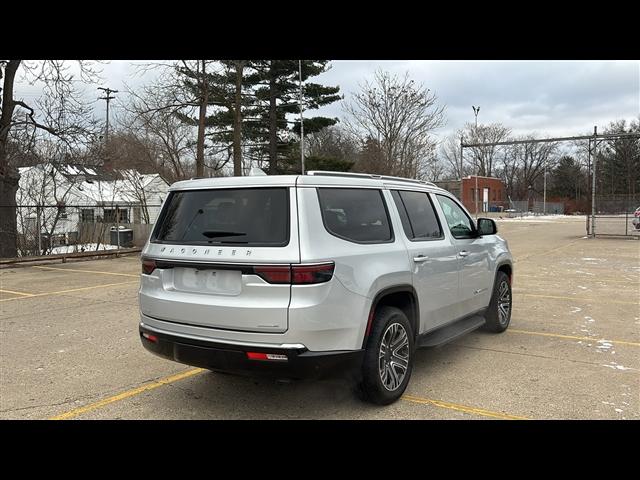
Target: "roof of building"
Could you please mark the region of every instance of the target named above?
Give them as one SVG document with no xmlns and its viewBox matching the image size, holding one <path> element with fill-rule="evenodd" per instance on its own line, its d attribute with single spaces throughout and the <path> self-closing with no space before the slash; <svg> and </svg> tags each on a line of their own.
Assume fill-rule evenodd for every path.
<svg viewBox="0 0 640 480">
<path fill-rule="evenodd" d="M 23 175 L 34 169 L 42 170 L 47 167 L 53 167 L 66 179 L 73 184 L 72 189 L 76 194 L 97 202 L 135 202 L 140 200 L 136 195 L 136 190 L 144 189 L 148 187 L 150 183 L 159 178 L 166 184 L 169 184 L 158 174 L 141 174 L 136 169 L 110 170 L 100 166 L 86 166 L 74 164 L 67 164 L 45 165 L 41 164 L 36 166 L 19 168 L 19 173 Z"/>
</svg>

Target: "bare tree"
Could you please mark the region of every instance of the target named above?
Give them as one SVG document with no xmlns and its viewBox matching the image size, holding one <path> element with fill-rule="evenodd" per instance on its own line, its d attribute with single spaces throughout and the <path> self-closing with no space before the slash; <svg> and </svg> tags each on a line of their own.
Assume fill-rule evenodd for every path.
<svg viewBox="0 0 640 480">
<path fill-rule="evenodd" d="M 510 196 L 519 199 L 527 199 L 529 189 L 538 193 L 537 183 L 544 173 L 545 165 L 550 171 L 555 165 L 557 160 L 556 155 L 558 148 L 557 143 L 525 143 L 521 144 L 512 145 L 505 151 L 500 172 L 501 176 L 506 186 L 507 192 Z M 534 139 L 533 135 L 520 139 L 523 140 Z"/>
<path fill-rule="evenodd" d="M 353 138 L 342 126 L 331 126 L 305 136 L 305 155 L 309 156 L 326 157 L 355 162 L 358 152 L 358 140 Z"/>
<path fill-rule="evenodd" d="M 166 123 L 174 116 L 197 128 L 196 150 L 195 155 L 196 176 L 204 176 L 205 162 L 205 132 L 208 107 L 212 104 L 209 77 L 215 68 L 213 60 L 180 60 L 175 62 L 146 64 L 139 68 L 145 71 L 155 69 L 161 71 L 154 83 L 143 88 L 140 93 L 127 89 L 132 98 L 133 107 L 128 110 L 136 114 L 139 121 L 146 125 L 157 123 L 157 117 L 161 117 L 160 123 Z M 175 157 L 168 160 L 176 162 Z"/>
<path fill-rule="evenodd" d="M 40 82 L 44 84 L 45 103 L 56 101 L 68 103 L 60 109 L 61 113 L 72 109 L 73 104 L 80 105 L 75 101 L 76 95 L 73 86 L 74 76 L 70 72 L 70 65 L 62 61 L 50 60 L 46 61 L 0 60 L 0 79 L 2 83 L 0 110 L 0 207 L 2 211 L 0 218 L 0 257 L 11 257 L 17 254 L 16 192 L 18 188 L 19 174 L 16 168 L 9 162 L 10 136 L 13 129 L 21 127 L 37 129 L 59 138 L 67 143 L 72 142 L 73 135 L 77 133 L 73 124 L 68 118 L 57 118 L 47 115 L 42 120 L 34 107 L 25 101 L 14 97 L 14 92 L 18 71 L 22 70 L 22 78 L 32 83 Z M 89 62 L 78 61 L 81 79 L 89 83 L 98 79 L 98 73 Z M 61 124 L 65 128 L 58 128 Z"/>
<path fill-rule="evenodd" d="M 476 126 L 472 124 L 467 124 L 463 133 L 464 142 L 473 144 L 486 143 L 494 143 L 501 142 L 507 139 L 511 132 L 511 130 L 499 123 L 493 123 L 491 124 L 483 124 Z M 473 165 L 474 174 L 491 177 L 493 175 L 496 155 L 501 146 L 488 145 L 490 146 L 471 147 L 465 150 L 465 155 L 467 151 L 470 153 L 469 157 L 465 156 Z"/>
<path fill-rule="evenodd" d="M 438 105 L 436 96 L 422 85 L 418 85 L 405 74 L 402 78 L 380 70 L 375 73 L 373 82 L 365 82 L 360 89 L 344 107 L 347 117 L 344 123 L 347 129 L 357 138 L 369 153 L 377 150 L 375 162 L 368 164 L 360 162 L 359 168 L 363 168 L 374 173 L 412 177 L 418 177 L 424 174 L 422 165 L 433 151 L 434 142 L 431 137 L 432 131 L 444 124 L 444 106 Z"/>
<path fill-rule="evenodd" d="M 118 132 L 133 149 L 137 150 L 147 165 L 152 167 L 154 172 L 162 173 L 166 178 L 172 182 L 192 177 L 195 173 L 194 157 L 196 159 L 197 132 L 193 127 L 181 121 L 170 111 L 161 109 L 166 99 L 155 95 L 150 94 L 142 96 L 134 96 L 131 101 L 125 108 L 127 114 L 117 118 Z M 110 139 L 112 148 L 117 143 L 118 133 Z M 222 162 L 215 162 L 212 168 L 217 169 L 222 168 Z M 208 163 L 206 155 L 204 155 L 204 167 L 211 167 Z M 127 163 L 124 168 L 131 168 L 133 164 Z M 114 158 L 119 158 L 117 153 Z"/>
<path fill-rule="evenodd" d="M 455 133 L 447 137 L 440 145 L 440 156 L 442 159 L 446 169 L 449 173 L 450 178 L 459 179 L 465 175 L 470 173 L 468 170 L 469 166 L 461 164 L 461 154 L 460 141 L 461 143 L 462 130 L 457 130 Z"/>
</svg>

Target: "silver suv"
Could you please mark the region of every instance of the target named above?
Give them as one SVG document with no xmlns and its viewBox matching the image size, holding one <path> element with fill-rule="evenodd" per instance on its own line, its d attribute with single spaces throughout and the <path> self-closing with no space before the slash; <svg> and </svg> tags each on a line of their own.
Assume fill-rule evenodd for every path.
<svg viewBox="0 0 640 480">
<path fill-rule="evenodd" d="M 431 183 L 385 176 L 331 172 L 312 172 L 297 176 L 256 176 L 189 180 L 173 184 L 142 256 L 142 276 L 139 294 L 141 342 L 149 351 L 174 361 L 222 372 L 272 375 L 278 378 L 316 377 L 337 372 L 350 373 L 362 397 L 377 404 L 390 404 L 402 395 L 409 381 L 417 348 L 439 346 L 481 326 L 492 332 L 502 332 L 509 326 L 511 311 L 512 257 L 493 220 L 480 218 L 477 225 L 455 197 Z"/>
</svg>

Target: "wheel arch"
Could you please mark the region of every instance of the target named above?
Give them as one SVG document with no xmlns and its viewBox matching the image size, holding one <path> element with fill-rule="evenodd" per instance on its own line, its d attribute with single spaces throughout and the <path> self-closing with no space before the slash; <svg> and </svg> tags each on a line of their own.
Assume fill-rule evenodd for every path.
<svg viewBox="0 0 640 480">
<path fill-rule="evenodd" d="M 414 331 L 415 339 L 419 334 L 419 307 L 417 294 L 413 286 L 409 284 L 404 284 L 384 288 L 375 295 L 370 308 L 362 344 L 362 348 L 366 348 L 366 343 L 373 324 L 375 313 L 379 306 L 392 306 L 398 308 L 404 312 L 408 319 Z"/>
<path fill-rule="evenodd" d="M 496 272 L 494 276 L 494 284 L 495 282 L 495 277 L 497 277 L 497 272 L 501 271 L 505 273 L 509 278 L 509 283 L 513 282 L 512 281 L 513 270 L 513 266 L 511 262 L 507 260 L 498 263 L 496 268 Z"/>
</svg>

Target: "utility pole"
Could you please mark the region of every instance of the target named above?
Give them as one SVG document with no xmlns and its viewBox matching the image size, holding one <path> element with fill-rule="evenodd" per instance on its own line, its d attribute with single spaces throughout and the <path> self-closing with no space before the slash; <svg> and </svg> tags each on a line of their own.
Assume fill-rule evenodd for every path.
<svg viewBox="0 0 640 480">
<path fill-rule="evenodd" d="M 118 93 L 118 90 L 113 90 L 109 88 L 98 87 L 99 90 L 103 90 L 107 96 L 103 97 L 99 97 L 97 98 L 106 101 L 106 120 L 105 141 L 105 145 L 109 144 L 108 143 L 109 127 L 109 101 L 115 98 L 109 94 L 114 93 Z"/>
<path fill-rule="evenodd" d="M 300 129 L 301 135 L 300 139 L 301 159 L 301 172 L 304 176 L 305 172 L 304 144 L 304 137 L 303 114 L 303 96 L 302 73 L 302 67 L 301 60 L 299 60 L 299 98 L 300 120 Z"/>
</svg>

